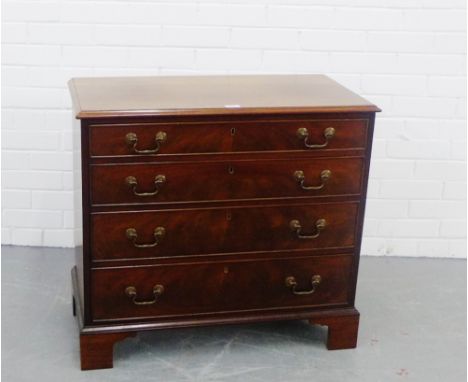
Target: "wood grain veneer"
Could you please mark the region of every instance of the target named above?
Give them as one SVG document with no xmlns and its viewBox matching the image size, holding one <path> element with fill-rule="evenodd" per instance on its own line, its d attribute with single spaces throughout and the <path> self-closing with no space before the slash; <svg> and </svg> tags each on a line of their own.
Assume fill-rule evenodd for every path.
<svg viewBox="0 0 468 382">
<path fill-rule="evenodd" d="M 136 157 L 131 145 L 127 144 L 125 138 L 128 133 L 134 133 L 138 138 L 137 148 L 141 150 L 153 148 L 156 134 L 160 132 L 166 133 L 168 138 L 161 146 L 160 150 L 155 154 L 158 158 L 177 155 L 182 156 L 189 154 L 234 153 L 272 151 L 305 151 L 303 140 L 297 136 L 297 129 L 304 128 L 308 130 L 310 142 L 324 142 L 323 132 L 327 127 L 332 126 L 336 129 L 336 135 L 323 150 L 330 151 L 341 149 L 361 149 L 365 147 L 368 120 L 362 119 L 300 119 L 291 118 L 283 120 L 245 121 L 192 122 L 156 123 L 132 123 L 117 125 L 99 124 L 90 126 L 90 151 L 92 157 L 125 156 L 129 159 Z"/>
<path fill-rule="evenodd" d="M 277 160 L 241 160 L 200 162 L 164 163 L 99 164 L 91 166 L 91 201 L 93 205 L 120 204 L 158 204 L 170 202 L 213 201 L 247 199 L 263 199 L 283 197 L 302 197 L 359 194 L 361 189 L 363 162 L 363 158 L 329 158 L 310 160 L 299 159 Z M 135 188 L 126 182 L 127 176 L 133 176 L 137 182 Z M 302 171 L 304 180 L 302 184 L 297 175 L 296 171 Z M 156 176 L 164 176 L 164 180 L 155 185 Z M 155 195 L 137 195 L 143 193 L 155 193 Z M 317 190 L 310 187 L 322 187 Z"/>
<path fill-rule="evenodd" d="M 372 112 L 381 111 L 376 106 L 323 75 L 241 75 L 233 76 L 128 77 L 100 78 L 78 78 L 70 80 L 70 88 L 77 118 L 99 118 L 119 116 L 190 115 L 222 115 L 251 113 L 264 114 L 293 112 L 308 113 L 345 112 L 349 111 Z"/>
</svg>

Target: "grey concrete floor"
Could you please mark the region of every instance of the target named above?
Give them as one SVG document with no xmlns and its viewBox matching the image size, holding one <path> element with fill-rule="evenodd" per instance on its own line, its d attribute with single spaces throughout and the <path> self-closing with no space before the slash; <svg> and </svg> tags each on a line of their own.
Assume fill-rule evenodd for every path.
<svg viewBox="0 0 468 382">
<path fill-rule="evenodd" d="M 73 263 L 72 250 L 18 247 L 2 247 L 2 377 L 5 382 L 33 381 L 62 382 L 87 381 L 106 382 L 133 381 L 137 382 L 154 381 L 228 381 L 342 382 L 417 381 L 466 382 L 466 261 L 454 260 L 362 257 L 356 304 L 361 313 L 361 323 L 357 350 L 327 351 L 325 347 L 326 329 L 299 321 L 170 330 L 143 333 L 115 345 L 114 369 L 81 372 L 79 368 L 79 353 L 77 326 L 71 311 L 69 271 Z"/>
</svg>

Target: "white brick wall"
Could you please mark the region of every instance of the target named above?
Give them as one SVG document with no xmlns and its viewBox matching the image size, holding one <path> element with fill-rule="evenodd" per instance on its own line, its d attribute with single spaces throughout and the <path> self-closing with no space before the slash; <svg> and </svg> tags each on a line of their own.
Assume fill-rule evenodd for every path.
<svg viewBox="0 0 468 382">
<path fill-rule="evenodd" d="M 3 243 L 23 245 L 73 246 L 73 189 L 70 100 L 65 82 L 72 76 L 247 73 L 325 73 L 382 107 L 385 111 L 377 116 L 363 253 L 373 255 L 466 257 L 466 95 L 465 72 L 466 37 L 465 0 L 238 0 L 234 1 L 146 0 L 3 0 L 3 118 L 2 122 L 3 204 Z"/>
</svg>

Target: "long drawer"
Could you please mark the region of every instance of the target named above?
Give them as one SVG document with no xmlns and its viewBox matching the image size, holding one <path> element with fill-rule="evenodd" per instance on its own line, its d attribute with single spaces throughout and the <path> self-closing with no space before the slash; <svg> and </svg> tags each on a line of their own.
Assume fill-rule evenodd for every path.
<svg viewBox="0 0 468 382">
<path fill-rule="evenodd" d="M 267 251 L 271 250 L 312 249 L 343 247 L 350 247 L 354 245 L 356 219 L 359 202 L 289 205 L 285 204 L 269 206 L 193 209 L 179 210 L 161 210 L 138 212 L 92 213 L 91 232 L 92 255 L 94 260 L 150 258 L 243 252 Z"/>
<path fill-rule="evenodd" d="M 129 268 L 97 268 L 92 271 L 92 316 L 94 321 L 155 319 L 186 314 L 199 314 L 258 309 L 310 307 L 345 305 L 348 300 L 348 292 L 351 276 L 352 255 L 336 255 L 330 256 L 287 259 L 274 259 L 176 265 L 165 265 Z"/>
<path fill-rule="evenodd" d="M 317 158 L 309 159 L 222 161 L 198 163 L 182 163 L 108 164 L 91 166 L 91 176 L 92 186 L 91 197 L 93 205 L 117 204 L 152 203 L 254 199 L 281 197 L 300 197 L 359 194 L 361 189 L 363 162 L 363 158 Z"/>
<path fill-rule="evenodd" d="M 90 125 L 90 155 L 94 157 L 117 156 L 162 156 L 176 154 L 217 153 L 266 151 L 324 150 L 360 148 L 364 148 L 366 144 L 367 128 L 368 121 L 364 119 L 319 119 L 313 120 L 256 121 L 180 123 L 115 124 Z"/>
</svg>

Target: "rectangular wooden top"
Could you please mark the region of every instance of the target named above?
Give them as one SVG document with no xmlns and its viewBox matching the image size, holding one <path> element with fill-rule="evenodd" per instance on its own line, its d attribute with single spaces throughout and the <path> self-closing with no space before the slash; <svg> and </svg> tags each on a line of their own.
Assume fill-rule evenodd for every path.
<svg viewBox="0 0 468 382">
<path fill-rule="evenodd" d="M 378 112 L 379 108 L 324 75 L 233 75 L 231 76 L 176 76 L 96 78 L 74 78 L 69 81 L 69 87 L 72 95 L 74 112 L 78 119 L 124 116 L 192 115 L 262 114 L 281 113 L 334 112 Z"/>
</svg>

